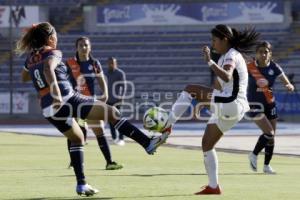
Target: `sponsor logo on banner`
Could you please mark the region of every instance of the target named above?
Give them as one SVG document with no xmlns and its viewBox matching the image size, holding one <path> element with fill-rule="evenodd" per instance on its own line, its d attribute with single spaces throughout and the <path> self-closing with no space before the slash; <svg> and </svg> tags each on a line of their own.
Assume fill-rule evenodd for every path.
<svg viewBox="0 0 300 200">
<path fill-rule="evenodd" d="M 247 2 L 228 2 L 223 4 L 217 3 L 196 3 L 162 4 L 138 4 L 118 5 L 114 4 L 101 6 L 98 6 L 97 11 L 97 24 L 100 25 L 176 25 L 200 25 L 207 24 L 226 23 L 230 24 L 239 23 L 282 23 L 284 19 L 284 7 L 283 2 L 278 0 L 279 1 L 259 2 L 260 1 L 254 2 L 251 1 Z"/>
</svg>

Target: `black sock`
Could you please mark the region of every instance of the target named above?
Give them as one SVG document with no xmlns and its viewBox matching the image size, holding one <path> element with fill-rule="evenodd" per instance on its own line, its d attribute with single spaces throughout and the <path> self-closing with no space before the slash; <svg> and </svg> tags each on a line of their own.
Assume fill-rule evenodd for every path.
<svg viewBox="0 0 300 200">
<path fill-rule="evenodd" d="M 84 172 L 84 168 L 83 163 L 84 159 L 83 150 L 84 152 L 83 145 L 71 145 L 70 150 L 70 152 L 71 160 L 76 177 L 77 180 L 77 184 L 80 185 L 86 184 Z"/>
<path fill-rule="evenodd" d="M 87 128 L 86 130 L 85 126 L 79 126 L 82 131 L 84 138 L 85 143 L 86 142 L 87 136 Z"/>
<path fill-rule="evenodd" d="M 272 135 L 267 133 L 263 133 L 262 136 L 261 134 L 257 142 L 253 151 L 253 154 L 258 155 L 260 151 L 264 148 L 265 148 L 266 144 L 274 137 Z"/>
<path fill-rule="evenodd" d="M 266 145 L 265 150 L 265 158 L 264 163 L 265 165 L 269 165 L 273 155 L 274 147 L 274 139 L 272 140 Z"/>
<path fill-rule="evenodd" d="M 145 148 L 146 148 L 149 146 L 150 142 L 150 138 L 137 128 L 125 119 L 122 119 L 118 121 L 117 122 L 114 126 L 120 133 L 134 140 L 139 143 L 139 144 Z"/>
<path fill-rule="evenodd" d="M 123 134 L 119 132 L 119 140 L 124 140 L 124 138 Z"/>
<path fill-rule="evenodd" d="M 107 163 L 111 163 L 112 162 L 110 150 L 108 143 L 105 136 L 103 135 L 99 136 L 97 136 L 97 141 L 100 149 Z"/>
</svg>

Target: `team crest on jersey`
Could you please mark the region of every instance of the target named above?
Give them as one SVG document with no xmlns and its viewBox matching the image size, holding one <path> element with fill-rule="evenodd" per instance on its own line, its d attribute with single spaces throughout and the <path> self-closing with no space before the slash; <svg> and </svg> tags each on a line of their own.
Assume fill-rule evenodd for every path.
<svg viewBox="0 0 300 200">
<path fill-rule="evenodd" d="M 271 68 L 268 72 L 268 73 L 270 76 L 274 75 L 274 72 Z"/>
<path fill-rule="evenodd" d="M 88 69 L 91 71 L 93 68 L 93 66 L 89 65 Z"/>
</svg>

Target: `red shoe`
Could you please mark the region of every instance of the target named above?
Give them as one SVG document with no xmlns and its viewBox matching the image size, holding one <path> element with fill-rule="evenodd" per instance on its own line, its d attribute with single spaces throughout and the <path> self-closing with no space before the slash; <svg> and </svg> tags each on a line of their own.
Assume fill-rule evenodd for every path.
<svg viewBox="0 0 300 200">
<path fill-rule="evenodd" d="M 161 131 L 162 134 L 167 133 L 165 134 L 170 135 L 172 131 L 172 126 L 170 126 L 166 128 Z"/>
<path fill-rule="evenodd" d="M 211 187 L 207 185 L 208 186 L 204 186 L 201 188 L 203 188 L 202 190 L 196 193 L 193 194 L 197 195 L 220 195 L 222 193 L 220 188 L 219 185 L 215 188 L 211 188 Z"/>
</svg>

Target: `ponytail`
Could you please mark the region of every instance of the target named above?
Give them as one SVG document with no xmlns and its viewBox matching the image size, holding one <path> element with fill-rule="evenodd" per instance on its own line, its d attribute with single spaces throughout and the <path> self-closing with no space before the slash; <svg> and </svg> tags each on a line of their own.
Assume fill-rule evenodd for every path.
<svg viewBox="0 0 300 200">
<path fill-rule="evenodd" d="M 239 31 L 233 28 L 232 30 L 233 34 L 233 36 L 230 40 L 230 42 L 232 45 L 232 47 L 242 53 L 249 53 L 253 51 L 252 47 L 256 46 L 259 38 L 260 34 L 256 32 L 254 28 L 247 28 L 242 31 Z"/>
<path fill-rule="evenodd" d="M 256 45 L 259 38 L 260 34 L 256 32 L 254 28 L 247 28 L 242 31 L 239 31 L 226 25 L 220 24 L 218 25 L 212 29 L 211 34 L 221 39 L 228 38 L 228 40 L 232 48 L 234 48 L 240 52 L 243 53 L 247 53 L 252 52 L 252 47 Z"/>
<path fill-rule="evenodd" d="M 48 39 L 55 31 L 54 27 L 49 23 L 48 22 L 44 22 L 36 25 L 32 25 L 32 27 L 26 30 L 26 31 L 22 36 L 17 42 L 16 48 L 15 50 L 17 54 L 21 55 L 27 52 L 29 52 L 33 50 L 41 48 L 45 45 L 47 44 Z"/>
</svg>

